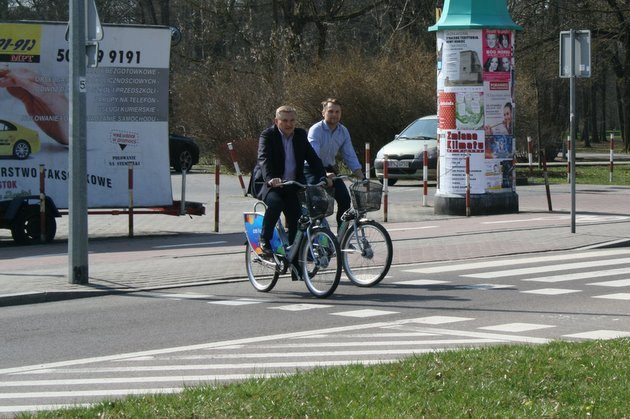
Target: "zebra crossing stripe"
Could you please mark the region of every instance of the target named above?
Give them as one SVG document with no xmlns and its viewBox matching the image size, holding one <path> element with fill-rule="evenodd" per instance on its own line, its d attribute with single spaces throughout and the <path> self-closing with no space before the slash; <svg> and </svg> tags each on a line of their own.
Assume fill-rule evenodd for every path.
<svg viewBox="0 0 630 419">
<path fill-rule="evenodd" d="M 460 276 L 475 278 L 490 279 L 539 273 L 546 272 L 554 272 L 605 266 L 619 265 L 626 264 L 630 264 L 630 260 L 627 258 L 619 258 L 621 259 L 599 260 L 586 262 L 568 263 L 562 264 L 541 266 L 528 268 L 514 269 L 505 270 L 462 275 Z"/>
</svg>

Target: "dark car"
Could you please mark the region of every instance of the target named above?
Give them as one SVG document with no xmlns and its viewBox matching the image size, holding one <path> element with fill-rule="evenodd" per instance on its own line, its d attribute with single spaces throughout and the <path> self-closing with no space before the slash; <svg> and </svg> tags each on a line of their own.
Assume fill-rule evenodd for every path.
<svg viewBox="0 0 630 419">
<path fill-rule="evenodd" d="M 170 133 L 169 138 L 169 143 L 170 165 L 176 172 L 182 172 L 183 170 L 190 171 L 194 164 L 199 163 L 199 147 L 192 138 Z"/>
</svg>

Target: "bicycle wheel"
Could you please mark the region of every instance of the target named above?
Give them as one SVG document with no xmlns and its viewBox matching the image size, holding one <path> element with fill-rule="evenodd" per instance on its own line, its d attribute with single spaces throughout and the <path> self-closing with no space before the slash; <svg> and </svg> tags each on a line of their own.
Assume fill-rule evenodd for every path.
<svg viewBox="0 0 630 419">
<path fill-rule="evenodd" d="M 303 278 L 310 292 L 315 296 L 319 298 L 324 298 L 330 296 L 335 290 L 339 283 L 342 269 L 341 264 L 341 253 L 337 239 L 329 229 L 324 227 L 318 227 L 311 230 L 310 239 L 305 236 L 300 251 L 300 257 L 299 261 Z"/>
<path fill-rule="evenodd" d="M 276 268 L 273 262 L 269 263 L 262 260 L 262 259 L 253 249 L 248 242 L 245 249 L 246 259 L 246 264 L 248 279 L 255 289 L 261 292 L 268 292 L 274 287 L 277 282 L 279 276 L 279 272 Z"/>
<path fill-rule="evenodd" d="M 341 241 L 343 267 L 349 279 L 356 285 L 362 287 L 369 287 L 378 284 L 386 275 L 391 265 L 393 256 L 393 248 L 391 239 L 385 228 L 380 224 L 372 220 L 357 222 L 356 227 L 352 223 L 344 234 Z"/>
</svg>

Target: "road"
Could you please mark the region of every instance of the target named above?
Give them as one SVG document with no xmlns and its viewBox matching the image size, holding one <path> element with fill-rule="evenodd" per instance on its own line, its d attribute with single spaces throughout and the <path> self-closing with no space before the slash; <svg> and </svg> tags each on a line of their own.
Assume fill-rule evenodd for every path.
<svg viewBox="0 0 630 419">
<path fill-rule="evenodd" d="M 332 298 L 320 301 L 311 297 L 303 283 L 282 278 L 272 293 L 256 293 L 247 281 L 34 305 L 2 308 L 3 355 L 0 361 L 0 413 L 78 403 L 87 403 L 132 393 L 177 392 L 184 384 L 231 381 L 255 375 L 272 375 L 320 365 L 386 362 L 416 353 L 460 347 L 514 343 L 540 344 L 552 339 L 576 340 L 630 336 L 630 313 L 627 308 L 630 297 L 630 248 L 617 248 L 490 258 L 457 262 L 396 264 L 381 285 L 368 289 L 354 287 L 345 279 Z"/>
</svg>

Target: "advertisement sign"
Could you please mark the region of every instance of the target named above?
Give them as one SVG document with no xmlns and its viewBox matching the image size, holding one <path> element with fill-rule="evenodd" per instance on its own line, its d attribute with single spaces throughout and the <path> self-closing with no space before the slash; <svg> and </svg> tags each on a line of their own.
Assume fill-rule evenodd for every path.
<svg viewBox="0 0 630 419">
<path fill-rule="evenodd" d="M 475 29 L 471 30 L 447 30 L 437 32 L 438 135 L 440 146 L 439 179 L 438 189 L 440 193 L 455 194 L 466 194 L 465 159 L 470 155 L 470 175 L 471 193 L 476 194 L 514 191 L 514 148 L 513 143 L 514 85 L 514 30 Z"/>
<path fill-rule="evenodd" d="M 172 205 L 168 144 L 168 89 L 170 32 L 169 28 L 104 25 L 104 39 L 99 43 L 98 68 L 88 68 L 84 87 L 87 100 L 87 178 L 89 207 L 125 207 L 129 202 L 128 181 L 128 163 L 132 163 L 134 170 L 134 205 L 139 206 Z M 47 23 L 2 23 L 0 29 L 0 200 L 8 200 L 14 197 L 39 194 L 39 164 L 45 165 L 45 191 L 59 208 L 68 208 L 69 100 L 68 76 L 70 55 L 68 43 L 65 39 L 66 25 Z"/>
</svg>

